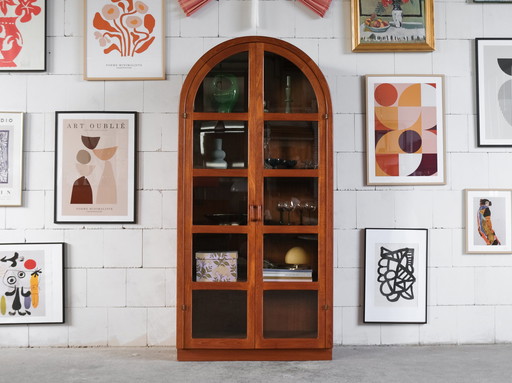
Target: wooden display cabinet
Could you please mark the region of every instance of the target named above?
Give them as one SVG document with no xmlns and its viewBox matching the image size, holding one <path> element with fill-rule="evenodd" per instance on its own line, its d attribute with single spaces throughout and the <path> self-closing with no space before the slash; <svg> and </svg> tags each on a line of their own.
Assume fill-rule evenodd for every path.
<svg viewBox="0 0 512 383">
<path fill-rule="evenodd" d="M 278 39 L 263 37 L 241 37 L 222 43 L 205 54 L 192 68 L 182 87 L 180 110 L 178 214 L 177 325 L 178 360 L 287 360 L 332 359 L 332 117 L 330 96 L 326 81 L 316 64 L 299 49 Z M 201 253 L 201 263 L 195 257 Z"/>
</svg>

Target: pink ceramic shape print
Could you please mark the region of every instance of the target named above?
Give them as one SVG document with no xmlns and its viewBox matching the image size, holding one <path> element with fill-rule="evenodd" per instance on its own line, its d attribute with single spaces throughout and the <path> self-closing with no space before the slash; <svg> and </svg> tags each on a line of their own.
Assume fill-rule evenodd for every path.
<svg viewBox="0 0 512 383">
<path fill-rule="evenodd" d="M 24 23 L 28 23 L 32 21 L 32 17 L 41 14 L 41 7 L 35 5 L 39 0 L 0 0 L 0 68 L 16 67 L 15 59 L 23 48 L 23 38 L 17 26 L 17 22 Z"/>
<path fill-rule="evenodd" d="M 100 12 L 96 12 L 93 21 L 93 25 L 97 30 L 94 35 L 100 46 L 105 48 L 103 54 L 108 54 L 114 51 L 118 51 L 122 57 L 128 56 L 132 57 L 147 50 L 155 40 L 155 36 L 152 36 L 155 25 L 155 18 L 148 12 L 149 8 L 143 1 L 123 0 L 111 0 L 109 4 L 104 5 Z"/>
</svg>

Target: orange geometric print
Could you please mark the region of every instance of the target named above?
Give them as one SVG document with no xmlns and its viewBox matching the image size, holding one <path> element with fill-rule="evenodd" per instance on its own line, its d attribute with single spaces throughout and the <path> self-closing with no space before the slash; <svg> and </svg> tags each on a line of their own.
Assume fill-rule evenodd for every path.
<svg viewBox="0 0 512 383">
<path fill-rule="evenodd" d="M 399 154 L 376 154 L 375 159 L 375 170 L 376 176 L 399 176 Z"/>
<path fill-rule="evenodd" d="M 375 89 L 374 93 L 375 101 L 379 104 L 383 106 L 389 106 L 393 105 L 396 101 L 398 96 L 398 92 L 395 86 L 387 83 L 379 84 Z"/>
<path fill-rule="evenodd" d="M 404 90 L 400 96 L 399 101 L 399 106 L 421 106 L 421 84 L 413 84 L 408 87 Z"/>
</svg>

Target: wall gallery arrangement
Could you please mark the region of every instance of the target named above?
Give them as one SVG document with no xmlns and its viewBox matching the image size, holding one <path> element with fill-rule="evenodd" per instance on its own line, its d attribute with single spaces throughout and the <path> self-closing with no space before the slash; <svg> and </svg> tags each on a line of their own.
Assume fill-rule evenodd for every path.
<svg viewBox="0 0 512 383">
<path fill-rule="evenodd" d="M 150 80 L 165 79 L 165 11 L 164 0 L 125 1 L 113 0 L 85 0 L 85 40 L 85 66 L 84 79 L 89 80 Z"/>
<path fill-rule="evenodd" d="M 0 278 L 3 282 L 0 286 L 0 324 L 64 323 L 64 301 L 63 297 L 64 287 L 63 267 L 64 255 L 64 243 L 20 243 L 18 244 L 0 244 Z"/>
<path fill-rule="evenodd" d="M 46 0 L 27 1 L 21 0 L 0 1 L 0 72 L 25 71 L 46 71 Z"/>
<path fill-rule="evenodd" d="M 137 112 L 78 111 L 56 112 L 55 177 L 54 223 L 132 223 L 136 221 Z M 446 183 L 445 161 L 444 80 L 443 75 L 366 75 L 367 185 L 441 185 Z M 165 0 L 84 0 L 84 80 L 165 80 Z M 364 323 L 426 323 L 428 229 L 371 229 L 365 230 Z M 0 244 L 0 278 L 7 282 L 0 287 L 0 324 L 63 323 L 63 263 L 64 243 L 42 244 Z M 352 48 L 353 52 L 410 52 L 435 50 L 433 0 L 351 0 Z M 477 38 L 475 42 L 478 127 L 478 147 L 512 146 L 512 38 Z M 11 0 L 0 4 L 0 72 L 46 71 L 46 0 Z M 483 254 L 512 253 L 512 190 L 467 189 L 466 194 L 466 252 Z M 0 206 L 22 206 L 23 149 L 23 112 L 0 112 Z M 300 0 L 323 18 L 331 1 Z M 189 17 L 209 0 L 180 1 L 180 5 Z M 487 4 L 490 0 L 472 0 Z M 505 3 L 512 0 L 492 0 Z"/>
<path fill-rule="evenodd" d="M 427 323 L 427 269 L 428 229 L 377 229 L 369 228 L 365 230 L 364 271 L 364 323 Z"/>
<path fill-rule="evenodd" d="M 137 112 L 56 112 L 55 179 L 55 223 L 135 223 L 135 189 Z"/>
</svg>

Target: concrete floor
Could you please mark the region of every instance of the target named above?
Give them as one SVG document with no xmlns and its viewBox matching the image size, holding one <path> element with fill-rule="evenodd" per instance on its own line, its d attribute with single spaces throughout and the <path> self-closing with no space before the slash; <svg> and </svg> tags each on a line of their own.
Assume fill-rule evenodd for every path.
<svg viewBox="0 0 512 383">
<path fill-rule="evenodd" d="M 173 382 L 215 383 L 220 382 L 262 382 L 266 383 L 307 382 L 333 382 L 340 383 L 347 382 L 362 383 L 366 382 L 415 383 L 426 382 L 430 383 L 441 382 L 512 382 L 512 345 L 477 345 L 473 346 L 427 346 L 335 347 L 334 361 L 290 362 L 176 362 L 174 348 L 62 348 L 0 349 L 0 383 L 29 383 L 107 382 L 111 383 L 124 382 Z"/>
</svg>

